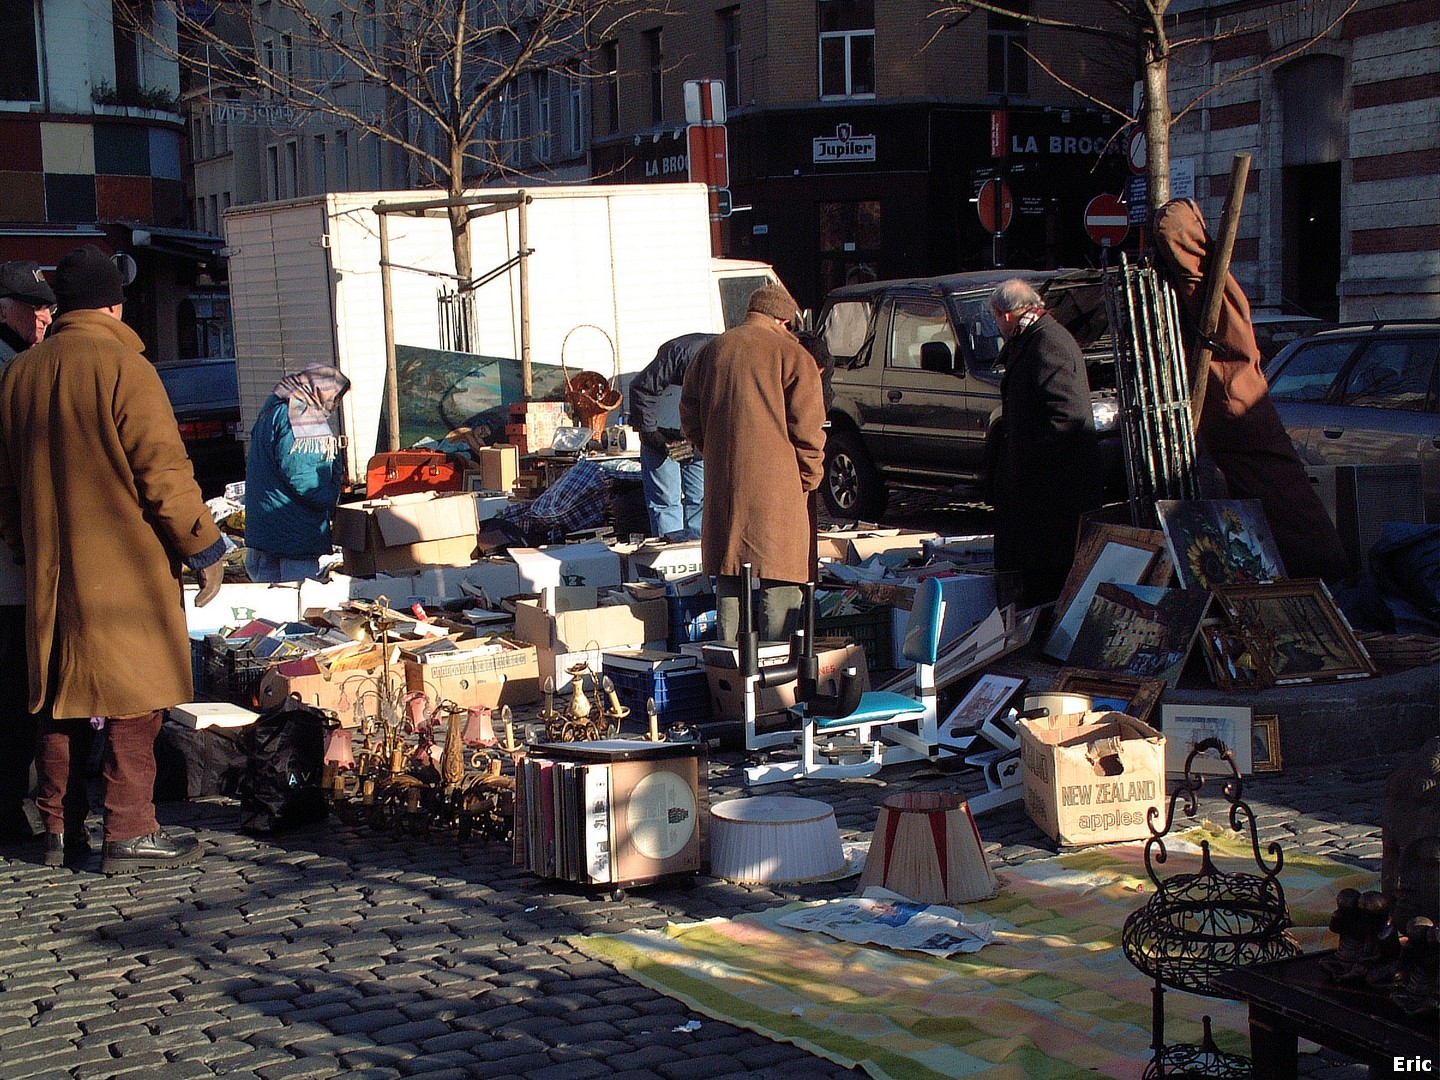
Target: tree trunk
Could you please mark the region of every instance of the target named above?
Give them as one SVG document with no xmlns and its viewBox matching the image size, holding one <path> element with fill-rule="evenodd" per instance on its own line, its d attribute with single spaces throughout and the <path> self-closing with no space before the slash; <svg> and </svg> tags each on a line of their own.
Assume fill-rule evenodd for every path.
<svg viewBox="0 0 1440 1080">
<path fill-rule="evenodd" d="M 1168 97 L 1168 53 L 1152 42 L 1147 44 L 1144 71 L 1144 98 L 1142 116 L 1146 141 L 1149 205 L 1152 212 L 1170 200 L 1170 164 L 1169 137 L 1171 116 Z"/>
</svg>

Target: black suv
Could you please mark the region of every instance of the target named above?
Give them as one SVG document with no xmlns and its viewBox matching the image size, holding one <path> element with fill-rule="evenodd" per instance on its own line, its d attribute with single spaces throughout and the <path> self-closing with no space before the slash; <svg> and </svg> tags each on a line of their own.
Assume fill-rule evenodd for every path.
<svg viewBox="0 0 1440 1080">
<path fill-rule="evenodd" d="M 225 484 L 245 479 L 246 459 L 245 447 L 241 439 L 241 421 L 236 360 L 232 358 L 206 358 L 158 362 L 156 368 L 169 397 L 184 443 L 193 465 L 196 479 L 206 499 L 222 494 Z"/>
<path fill-rule="evenodd" d="M 1003 342 L 987 302 L 996 285 L 1013 277 L 1026 280 L 1045 296 L 1048 309 L 1078 337 L 1087 357 L 1097 432 L 1101 433 L 1108 483 L 1123 485 L 1113 359 L 1098 272 L 997 270 L 933 277 L 871 282 L 838 288 L 826 296 L 816 326 L 836 360 L 822 491 L 830 513 L 838 518 L 876 520 L 888 500 L 887 483 L 939 487 L 967 486 L 986 498 L 996 449 L 994 438 L 1000 411 L 1000 381 L 1004 371 L 997 363 Z"/>
</svg>

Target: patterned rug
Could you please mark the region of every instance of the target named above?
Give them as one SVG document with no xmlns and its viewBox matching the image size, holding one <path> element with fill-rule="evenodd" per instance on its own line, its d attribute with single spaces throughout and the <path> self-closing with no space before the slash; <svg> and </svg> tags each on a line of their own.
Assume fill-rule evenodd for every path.
<svg viewBox="0 0 1440 1080">
<path fill-rule="evenodd" d="M 962 909 L 975 918 L 996 918 L 1010 925 L 995 943 L 973 953 L 942 959 L 861 946 L 778 926 L 777 919 L 800 903 L 753 915 L 573 940 L 577 947 L 702 1014 L 759 1032 L 883 1080 L 964 1077 L 1004 1080 L 1073 1077 L 1084 1072 L 1118 1079 L 1140 1077 L 1151 1054 L 1151 982 L 1127 961 L 1120 947 L 1121 925 L 1154 888 L 1144 871 L 1142 843 L 1086 849 L 998 870 L 1003 889 L 997 898 Z M 1288 853 L 1280 877 L 1296 928 L 1293 935 L 1308 952 L 1324 945 L 1328 921 L 1340 888 L 1375 888 L 1375 875 L 1330 860 Z M 1238 1003 L 1166 991 L 1166 1041 L 1199 1043 L 1201 1016 L 1212 1016 L 1217 1044 L 1230 1053 L 1249 1054 L 1245 1008 Z M 1195 830 L 1170 845 L 1171 857 L 1162 872 L 1183 873 L 1199 869 L 1197 841 L 1210 833 Z M 1218 869 L 1256 872 L 1249 852 L 1230 838 L 1210 836 Z"/>
</svg>

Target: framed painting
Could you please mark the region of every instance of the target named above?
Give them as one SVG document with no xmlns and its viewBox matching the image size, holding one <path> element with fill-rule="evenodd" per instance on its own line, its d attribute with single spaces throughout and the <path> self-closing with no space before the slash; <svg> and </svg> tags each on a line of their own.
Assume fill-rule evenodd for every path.
<svg viewBox="0 0 1440 1080">
<path fill-rule="evenodd" d="M 1250 640 L 1243 633 L 1219 619 L 1207 619 L 1201 625 L 1199 637 L 1207 669 L 1214 684 L 1220 689 L 1257 691 L 1269 685 L 1269 669 L 1264 657 L 1259 655 L 1263 650 L 1263 643 Z"/>
<path fill-rule="evenodd" d="M 1124 674 L 1139 678 L 1160 678 L 1173 688 L 1194 643 L 1211 598 L 1209 591 L 1172 589 L 1104 582 L 1098 585 L 1070 654 L 1071 666 Z"/>
<path fill-rule="evenodd" d="M 1284 569 L 1271 529 L 1259 500 L 1161 500 L 1156 504 L 1163 531 L 1181 586 L 1185 588 L 1211 588 L 1220 584 L 1259 584 L 1284 578 Z"/>
<path fill-rule="evenodd" d="M 1161 730 L 1166 739 L 1166 769 L 1168 774 L 1180 775 L 1184 774 L 1186 757 L 1205 739 L 1218 739 L 1234 752 L 1236 765 L 1242 776 L 1253 771 L 1252 745 L 1252 709 L 1245 707 L 1182 704 L 1170 705 L 1161 706 Z M 1194 775 L 1231 775 L 1230 766 L 1217 755 L 1208 752 L 1197 756 L 1190 766 Z"/>
<path fill-rule="evenodd" d="M 1025 683 L 1025 678 L 986 674 L 981 676 L 946 718 L 941 727 L 953 737 L 978 731 L 983 723 L 997 715 Z"/>
<path fill-rule="evenodd" d="M 1273 715 L 1253 716 L 1252 725 L 1252 766 L 1255 773 L 1281 771 L 1282 763 L 1278 716 Z"/>
<path fill-rule="evenodd" d="M 1257 666 L 1272 684 L 1283 685 L 1366 677 L 1376 674 L 1377 669 L 1334 602 L 1326 585 L 1318 579 L 1298 579 L 1259 585 L 1218 585 L 1213 589 L 1217 601 L 1234 628 L 1253 644 Z"/>
<path fill-rule="evenodd" d="M 1070 577 L 1080 576 L 1079 584 L 1068 597 L 1057 600 L 1055 625 L 1042 651 L 1047 655 L 1062 662 L 1067 660 L 1096 589 L 1103 582 L 1140 585 L 1161 551 L 1154 546 L 1127 539 L 1115 539 L 1106 541 L 1084 553 L 1084 563 L 1078 553 Z"/>
<path fill-rule="evenodd" d="M 1090 697 L 1093 709 L 1123 712 L 1148 724 L 1166 686 L 1165 680 L 1156 678 L 1138 678 L 1117 673 L 1064 667 L 1058 674 L 1053 687 L 1055 691 L 1082 694 Z"/>
</svg>

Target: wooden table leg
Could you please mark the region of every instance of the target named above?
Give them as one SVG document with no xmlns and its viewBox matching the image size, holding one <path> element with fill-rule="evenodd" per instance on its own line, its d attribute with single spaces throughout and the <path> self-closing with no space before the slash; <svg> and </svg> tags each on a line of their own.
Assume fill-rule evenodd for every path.
<svg viewBox="0 0 1440 1080">
<path fill-rule="evenodd" d="M 1254 1080 L 1295 1080 L 1298 1072 L 1298 1035 L 1283 1017 L 1255 1003 L 1251 1003 L 1249 1013 L 1252 1067 Z"/>
</svg>

